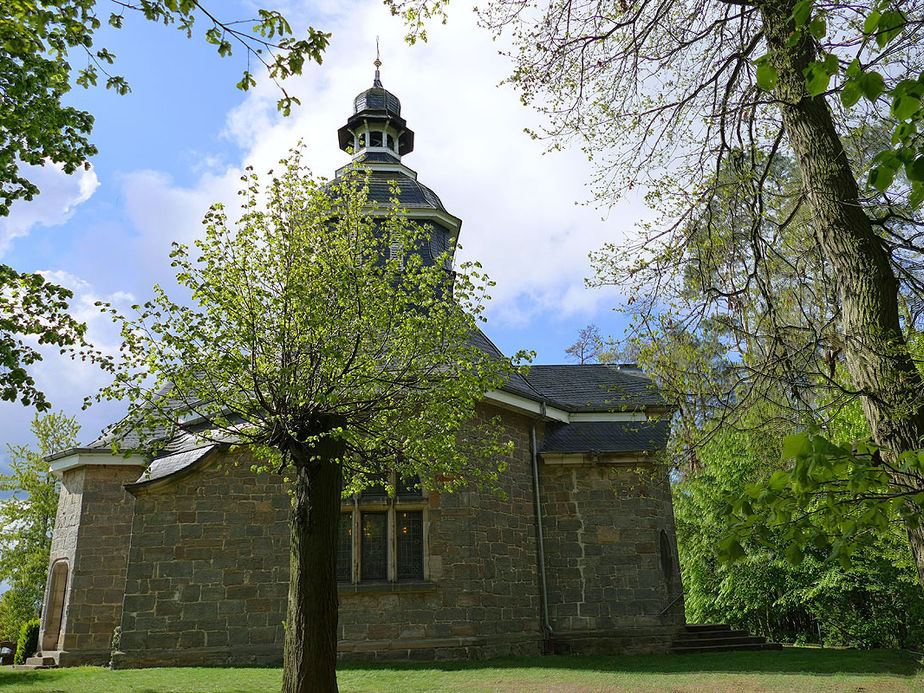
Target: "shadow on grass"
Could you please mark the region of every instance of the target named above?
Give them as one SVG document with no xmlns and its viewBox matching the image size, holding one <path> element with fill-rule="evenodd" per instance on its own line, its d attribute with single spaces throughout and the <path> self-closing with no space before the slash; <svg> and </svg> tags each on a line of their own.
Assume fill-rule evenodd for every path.
<svg viewBox="0 0 924 693">
<path fill-rule="evenodd" d="M 781 651 L 727 652 L 677 655 L 593 656 L 571 656 L 515 657 L 468 662 L 388 663 L 343 662 L 338 664 L 338 671 L 376 670 L 380 669 L 456 671 L 486 669 L 519 669 L 540 668 L 610 672 L 667 674 L 712 672 L 735 673 L 816 674 L 820 675 L 844 673 L 911 676 L 923 669 L 920 657 L 910 652 L 898 650 L 851 650 L 790 647 Z"/>
<path fill-rule="evenodd" d="M 551 678 L 555 670 L 634 674 L 784 674 L 818 676 L 845 674 L 910 677 L 924 674 L 920 657 L 910 652 L 895 650 L 837 650 L 793 647 L 778 651 L 754 652 L 730 652 L 683 655 L 650 655 L 602 657 L 580 656 L 515 657 L 469 662 L 378 662 L 374 663 L 340 662 L 338 672 L 390 671 L 395 672 L 427 671 L 446 672 L 460 671 L 546 670 Z M 225 673 L 213 679 L 210 669 L 157 669 L 114 671 L 99 668 L 78 668 L 18 671 L 6 668 L 0 669 L 0 691 L 12 686 L 18 691 L 42 693 L 71 693 L 77 691 L 129 690 L 133 693 L 157 693 L 164 690 L 179 691 L 175 679 L 180 676 L 190 690 L 218 690 L 227 693 L 268 689 L 261 676 L 252 681 L 255 669 L 224 669 Z M 207 681 L 222 681 L 220 690 L 200 684 L 199 677 Z M 275 676 L 271 674 L 273 683 L 269 688 L 276 688 Z"/>
</svg>

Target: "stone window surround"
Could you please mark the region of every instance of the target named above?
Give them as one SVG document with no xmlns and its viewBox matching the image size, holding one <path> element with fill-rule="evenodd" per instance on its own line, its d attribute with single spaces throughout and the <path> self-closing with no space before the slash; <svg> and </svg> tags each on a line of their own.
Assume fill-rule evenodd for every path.
<svg viewBox="0 0 924 693">
<path fill-rule="evenodd" d="M 370 497 L 357 494 L 341 503 L 341 513 L 352 513 L 352 579 L 348 582 L 339 582 L 341 591 L 346 587 L 368 588 L 374 590 L 384 588 L 390 585 L 420 585 L 429 584 L 429 507 L 427 491 L 421 486 L 421 495 L 416 497 L 401 497 L 397 494 L 386 497 Z M 387 577 L 385 581 L 361 581 L 361 518 L 363 512 L 384 512 L 386 516 L 387 546 Z M 423 574 L 422 579 L 410 580 L 403 579 L 399 581 L 397 577 L 397 513 L 401 511 L 420 511 L 422 516 L 422 537 L 421 544 Z M 388 484 L 392 489 L 396 489 L 396 475 L 391 472 Z"/>
</svg>

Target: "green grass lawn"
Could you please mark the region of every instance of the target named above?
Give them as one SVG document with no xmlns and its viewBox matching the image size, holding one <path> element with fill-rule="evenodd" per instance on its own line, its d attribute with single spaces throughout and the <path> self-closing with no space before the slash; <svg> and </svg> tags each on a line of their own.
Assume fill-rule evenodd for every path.
<svg viewBox="0 0 924 693">
<path fill-rule="evenodd" d="M 476 692 L 480 691 L 519 692 L 589 693 L 597 691 L 739 693 L 788 691 L 809 692 L 817 691 L 895 693 L 924 691 L 924 669 L 919 658 L 907 652 L 888 650 L 861 651 L 802 648 L 787 648 L 783 651 L 718 653 L 705 655 L 600 657 L 567 656 L 499 659 L 491 661 L 411 664 L 342 664 L 337 671 L 342 693 L 363 692 Z M 0 691 L 12 693 L 107 693 L 112 692 L 157 693 L 269 693 L 281 687 L 281 669 L 175 668 L 115 671 L 90 666 L 59 670 L 15 671 L 8 668 L 0 669 Z"/>
</svg>

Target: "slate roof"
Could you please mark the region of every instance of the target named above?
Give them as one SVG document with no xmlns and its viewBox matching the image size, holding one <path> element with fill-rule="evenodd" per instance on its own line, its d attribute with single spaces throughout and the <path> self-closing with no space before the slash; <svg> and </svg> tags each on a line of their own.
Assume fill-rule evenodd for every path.
<svg viewBox="0 0 924 693">
<path fill-rule="evenodd" d="M 436 193 L 413 178 L 402 172 L 371 169 L 369 180 L 369 199 L 382 204 L 389 204 L 392 197 L 391 187 L 393 182 L 399 188 L 398 200 L 400 207 L 407 209 L 434 209 L 445 212 L 445 208 Z"/>
<path fill-rule="evenodd" d="M 383 151 L 365 151 L 354 160 L 360 163 L 392 163 L 390 164 L 400 163 L 400 158 L 392 153 Z"/>
<path fill-rule="evenodd" d="M 353 106 L 355 115 L 367 110 L 383 110 L 400 117 L 401 109 L 400 100 L 393 94 L 379 85 L 368 89 L 362 92 L 355 97 Z"/>
<path fill-rule="evenodd" d="M 650 452 L 666 447 L 669 434 L 669 421 L 665 419 L 637 422 L 578 422 L 567 424 L 549 424 L 540 446 L 539 453 L 578 453 L 589 452 L 612 453 Z"/>
<path fill-rule="evenodd" d="M 525 377 L 515 372 L 501 388 L 504 391 L 534 400 L 541 401 L 545 400 L 529 383 Z M 485 334 L 480 329 L 476 329 L 476 331 L 470 338 L 469 343 L 476 348 L 484 352 L 493 358 L 498 359 L 504 358 L 503 354 Z"/>
<path fill-rule="evenodd" d="M 144 484 L 168 477 L 190 467 L 218 446 L 214 444 L 209 444 L 156 458 L 132 486 Z"/>
<path fill-rule="evenodd" d="M 538 365 L 531 366 L 527 379 L 530 386 L 548 400 L 568 412 L 614 412 L 635 410 L 647 407 L 665 407 L 666 403 L 651 380 L 639 371 L 622 366 L 605 364 Z"/>
</svg>

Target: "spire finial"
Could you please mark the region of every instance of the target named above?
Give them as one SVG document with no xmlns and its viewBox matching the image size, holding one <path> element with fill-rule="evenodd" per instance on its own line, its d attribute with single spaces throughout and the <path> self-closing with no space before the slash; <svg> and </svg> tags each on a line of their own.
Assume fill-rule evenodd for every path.
<svg viewBox="0 0 924 693">
<path fill-rule="evenodd" d="M 373 62 L 376 68 L 373 87 L 383 88 L 380 78 L 380 74 L 379 69 L 382 63 L 381 63 L 379 51 L 379 38 L 377 35 L 376 40 L 376 60 Z"/>
</svg>

